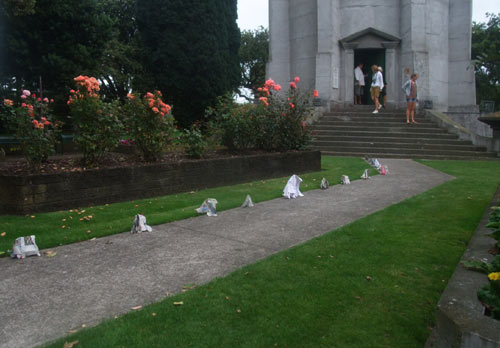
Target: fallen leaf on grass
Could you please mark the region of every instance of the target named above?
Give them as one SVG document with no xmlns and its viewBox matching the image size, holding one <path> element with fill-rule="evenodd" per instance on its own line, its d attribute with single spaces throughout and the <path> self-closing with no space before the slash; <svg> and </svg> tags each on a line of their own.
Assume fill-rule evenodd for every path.
<svg viewBox="0 0 500 348">
<path fill-rule="evenodd" d="M 369 276 L 366 276 L 366 280 L 371 280 L 373 279 Z"/>
<path fill-rule="evenodd" d="M 156 313 L 152 313 L 152 315 L 154 318 L 157 314 Z"/>
<path fill-rule="evenodd" d="M 142 306 L 140 305 L 138 306 L 133 307 L 130 309 L 134 310 L 138 310 L 142 308 Z"/>
<path fill-rule="evenodd" d="M 6 233 L 7 232 L 2 232 L 0 235 L 1 237 L 5 237 Z"/>
<path fill-rule="evenodd" d="M 87 231 L 88 235 L 89 234 L 93 232 L 90 230 Z"/>
<path fill-rule="evenodd" d="M 181 300 L 180 302 L 173 302 L 173 305 L 176 306 L 180 306 L 184 304 Z"/>
<path fill-rule="evenodd" d="M 62 225 L 61 228 L 64 229 L 67 227 L 64 225 Z"/>
<path fill-rule="evenodd" d="M 51 250 L 48 250 L 44 252 L 47 257 L 52 257 L 56 256 L 57 253 L 55 251 Z"/>
<path fill-rule="evenodd" d="M 183 293 L 196 288 L 196 285 L 194 284 L 189 284 L 185 286 L 182 289 L 182 291 Z"/>
<path fill-rule="evenodd" d="M 230 297 L 228 296 L 225 297 L 226 300 L 230 300 Z"/>
<path fill-rule="evenodd" d="M 33 219 L 36 217 L 33 215 L 31 216 L 29 217 Z"/>
<path fill-rule="evenodd" d="M 241 313 L 241 310 L 239 309 L 235 310 L 238 312 L 236 313 Z"/>
<path fill-rule="evenodd" d="M 63 348 L 71 348 L 78 344 L 80 342 L 78 341 L 74 341 L 72 342 L 65 342 L 65 345 L 64 343 Z"/>
</svg>

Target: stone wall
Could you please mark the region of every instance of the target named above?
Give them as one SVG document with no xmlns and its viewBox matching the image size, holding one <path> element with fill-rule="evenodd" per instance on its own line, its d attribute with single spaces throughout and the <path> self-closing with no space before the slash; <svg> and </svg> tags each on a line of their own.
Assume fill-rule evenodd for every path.
<svg viewBox="0 0 500 348">
<path fill-rule="evenodd" d="M 0 214 L 18 214 L 76 208 L 84 206 L 132 200 L 170 194 L 253 181 L 321 170 L 321 155 L 319 151 L 277 153 L 181 162 L 172 164 L 157 164 L 124 168 L 119 168 L 46 175 L 12 176 L 0 176 Z"/>
<path fill-rule="evenodd" d="M 485 274 L 465 269 L 462 265 L 459 264 L 442 295 L 438 304 L 436 316 L 436 326 L 428 340 L 425 348 L 500 348 L 500 321 L 484 315 L 484 307 L 477 297 L 477 291 L 489 281 Z M 488 251 L 494 245 L 494 240 L 489 235 L 492 231 L 485 227 L 489 221 L 490 209 L 486 209 L 480 223 L 461 260 L 465 261 L 470 259 L 492 261 L 493 257 Z M 497 206 L 500 201 L 500 190 L 498 190 L 492 201 L 490 206 Z"/>
</svg>

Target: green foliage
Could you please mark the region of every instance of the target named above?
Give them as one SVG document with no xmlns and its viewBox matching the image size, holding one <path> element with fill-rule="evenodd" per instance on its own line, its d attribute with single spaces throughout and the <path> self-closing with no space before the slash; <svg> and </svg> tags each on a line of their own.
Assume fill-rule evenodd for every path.
<svg viewBox="0 0 500 348">
<path fill-rule="evenodd" d="M 462 262 L 463 265 L 468 269 L 476 271 L 487 274 L 494 272 L 500 272 L 500 255 L 497 255 L 493 260 L 491 263 L 475 260 L 470 260 Z"/>
<path fill-rule="evenodd" d="M 257 91 L 263 95 L 259 98 L 260 102 L 258 105 L 251 104 L 241 105 L 236 104 L 227 96 L 218 100 L 217 108 L 208 109 L 207 116 L 211 121 L 211 128 L 218 137 L 223 145 L 232 150 L 257 149 L 268 151 L 297 150 L 304 149 L 311 141 L 310 130 L 305 121 L 312 112 L 312 93 L 302 93 L 297 85 L 300 80 L 297 76 L 296 82 L 292 82 L 286 94 L 278 93 L 282 88 L 270 79 L 265 83 L 264 87 L 259 87 Z"/>
<path fill-rule="evenodd" d="M 126 130 L 133 138 L 137 147 L 142 153 L 144 160 L 149 161 L 154 161 L 158 160 L 168 144 L 171 140 L 175 125 L 174 117 L 170 113 L 171 107 L 163 102 L 161 98 L 161 92 L 155 90 L 154 94 L 149 92 L 145 94 L 142 99 L 139 94 L 130 94 L 125 104 L 122 108 L 122 113 L 125 119 Z"/>
<path fill-rule="evenodd" d="M 256 98 L 258 95 L 258 87 L 264 84 L 266 77 L 266 66 L 269 55 L 269 36 L 267 28 L 260 27 L 259 29 L 253 30 L 244 30 L 241 34 L 241 45 L 239 51 L 239 56 L 242 76 L 241 87 L 251 89 Z M 247 97 L 243 94 L 239 95 L 243 97 Z"/>
<path fill-rule="evenodd" d="M 192 158 L 201 158 L 206 151 L 207 143 L 203 136 L 202 132 L 201 132 L 200 128 L 194 125 L 189 129 L 185 129 L 181 139 L 186 151 L 187 155 Z"/>
<path fill-rule="evenodd" d="M 491 100 L 495 101 L 496 109 L 500 110 L 500 27 L 500 14 L 487 14 L 488 18 L 488 23 L 473 23 L 472 34 L 472 58 L 475 66 L 476 78 L 476 88 L 478 103 L 482 100 Z"/>
<path fill-rule="evenodd" d="M 52 118 L 48 110 L 48 102 L 43 102 L 32 97 L 27 97 L 21 105 L 14 107 L 13 102 L 8 99 L 4 100 L 4 106 L 0 116 L 6 124 L 8 130 L 14 134 L 20 141 L 23 154 L 33 171 L 38 171 L 42 162 L 47 160 L 49 155 L 53 154 L 56 141 L 56 133 L 57 125 L 52 124 Z"/>
<path fill-rule="evenodd" d="M 68 112 L 65 102 L 67 90 L 72 87 L 72 77 L 82 74 L 97 76 L 106 46 L 113 33 L 112 29 L 113 21 L 104 11 L 99 0 L 84 0 L 76 1 L 54 0 L 37 0 L 32 11 L 28 11 L 18 16 L 8 15 L 16 10 L 9 7 L 20 2 L 10 1 L 4 4 L 4 9 L 2 18 L 5 34 L 4 40 L 5 47 L 4 64 L 0 64 L 0 84 L 3 88 L 6 84 L 8 90 L 26 88 L 33 90 L 40 89 L 39 81 L 41 76 L 43 82 L 43 89 L 49 92 L 56 102 L 55 110 L 64 115 Z"/>
<path fill-rule="evenodd" d="M 148 89 L 154 88 L 164 91 L 167 101 L 175 105 L 177 122 L 186 127 L 195 121 L 203 118 L 205 109 L 215 103 L 217 96 L 236 90 L 240 81 L 240 73 L 238 53 L 240 34 L 236 21 L 237 15 L 237 0 L 204 1 L 188 0 L 154 0 L 137 2 L 137 21 L 146 54 L 144 64 L 152 77 L 152 82 Z"/>
<path fill-rule="evenodd" d="M 490 312 L 492 317 L 500 321 L 500 280 L 490 280 L 489 284 L 481 288 L 478 292 L 478 296 L 479 300 L 483 303 Z"/>
<path fill-rule="evenodd" d="M 118 144 L 123 126 L 121 121 L 118 117 L 118 102 L 107 103 L 101 100 L 98 95 L 99 85 L 96 79 L 92 77 L 80 76 L 75 79 L 78 87 L 77 91 L 72 90 L 68 102 L 70 106 L 70 112 L 77 134 L 75 142 L 79 147 L 83 154 L 83 160 L 85 165 L 91 167 L 97 166 L 104 157 L 106 153 L 114 149 Z"/>
<path fill-rule="evenodd" d="M 221 144 L 232 151 L 238 151 L 256 148 L 258 143 L 257 123 L 263 119 L 257 116 L 264 113 L 264 108 L 262 105 L 248 104 L 239 104 L 235 103 L 231 95 L 226 95 L 219 98 L 215 108 L 208 108 L 206 115 L 210 120 L 209 125 L 210 130 Z"/>
<path fill-rule="evenodd" d="M 104 82 L 101 86 L 101 94 L 105 99 L 110 100 L 118 99 L 125 100 L 127 93 L 131 90 L 145 90 L 149 82 L 147 67 L 143 66 L 141 62 L 147 53 L 143 48 L 141 38 L 141 34 L 138 30 L 136 16 L 136 6 L 137 0 L 100 0 L 106 14 L 113 20 L 112 37 L 106 44 L 98 75 L 98 79 Z"/>
<path fill-rule="evenodd" d="M 22 96 L 21 100 L 16 107 L 12 100 L 5 99 L 3 106 L 0 110 L 0 118 L 5 122 L 7 129 L 18 138 L 21 144 L 22 152 L 30 167 L 33 171 L 38 172 L 41 164 L 47 160 L 49 156 L 53 154 L 55 150 L 56 138 L 60 124 L 54 122 L 49 109 L 49 100 L 46 98 L 43 100 L 35 95 L 31 95 L 30 91 L 24 90 Z"/>
</svg>

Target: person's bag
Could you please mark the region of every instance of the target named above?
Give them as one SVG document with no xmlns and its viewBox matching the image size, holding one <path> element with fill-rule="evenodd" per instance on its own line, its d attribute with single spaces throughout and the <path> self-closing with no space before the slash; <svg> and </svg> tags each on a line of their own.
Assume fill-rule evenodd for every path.
<svg viewBox="0 0 500 348">
<path fill-rule="evenodd" d="M 363 180 L 366 180 L 370 178 L 368 171 L 368 169 L 365 169 L 365 170 L 361 177 Z"/>
</svg>

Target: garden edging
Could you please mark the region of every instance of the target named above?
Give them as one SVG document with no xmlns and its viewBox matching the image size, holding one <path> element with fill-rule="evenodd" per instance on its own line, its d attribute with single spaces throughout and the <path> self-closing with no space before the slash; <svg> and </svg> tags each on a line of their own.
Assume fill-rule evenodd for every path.
<svg viewBox="0 0 500 348">
<path fill-rule="evenodd" d="M 123 168 L 115 168 L 55 174 L 46 174 L 21 176 L 5 175 L 0 176 L 0 214 L 22 214 L 67 209 L 97 204 L 110 203 L 184 192 L 278 177 L 321 170 L 321 155 L 319 151 L 294 151 L 296 152 L 272 153 L 213 159 L 184 161 L 176 163 L 163 163 Z"/>
<path fill-rule="evenodd" d="M 438 304 L 436 326 L 426 346 L 428 348 L 472 348 L 476 347 L 489 348 L 500 348 L 500 321 L 484 315 L 484 308 L 477 297 L 477 291 L 483 286 L 488 284 L 488 278 L 485 274 L 465 269 L 460 263 L 442 295 Z M 484 214 L 461 260 L 464 261 L 473 259 L 486 261 L 490 262 L 494 257 L 487 252 L 492 248 L 494 240 L 488 236 L 492 231 L 486 227 L 489 220 L 491 206 L 498 206 L 500 199 L 500 187 L 494 196 L 490 205 Z"/>
</svg>

